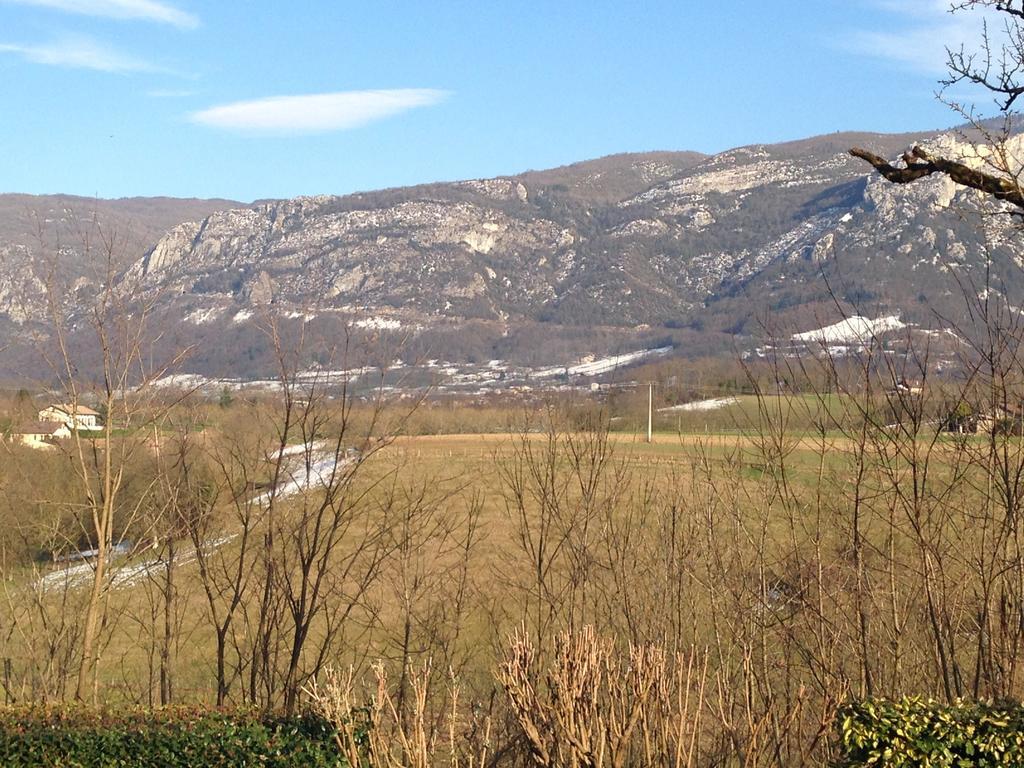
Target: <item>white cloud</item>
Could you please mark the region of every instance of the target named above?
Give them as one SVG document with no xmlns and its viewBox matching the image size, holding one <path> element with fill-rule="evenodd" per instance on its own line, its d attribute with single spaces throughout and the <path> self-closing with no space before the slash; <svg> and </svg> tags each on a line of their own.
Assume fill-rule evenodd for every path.
<svg viewBox="0 0 1024 768">
<path fill-rule="evenodd" d="M 190 118 L 193 122 L 218 128 L 258 134 L 287 135 L 321 133 L 355 128 L 415 108 L 437 104 L 447 96 L 447 92 L 433 89 L 395 89 L 391 90 L 368 90 L 292 96 L 279 96 L 220 105 L 191 114 Z"/>
<path fill-rule="evenodd" d="M 945 41 L 953 41 L 957 38 L 949 26 L 912 29 L 899 32 L 870 32 L 866 31 L 854 33 L 850 39 L 850 47 L 856 52 L 876 58 L 886 59 L 927 74 L 942 75 L 946 72 L 945 64 L 947 59 Z"/>
<path fill-rule="evenodd" d="M 0 43 L 0 53 L 11 53 L 20 55 L 27 60 L 35 63 L 116 73 L 137 72 L 158 72 L 165 71 L 143 60 L 105 46 L 91 39 L 83 37 L 65 37 L 49 43 L 33 44 Z"/>
<path fill-rule="evenodd" d="M 141 20 L 167 24 L 184 29 L 196 28 L 199 24 L 199 19 L 195 15 L 179 9 L 159 0 L 0 0 L 2 2 L 48 8 L 77 14 L 127 20 Z"/>
<path fill-rule="evenodd" d="M 980 9 L 951 13 L 949 0 L 872 0 L 869 4 L 893 17 L 896 23 L 887 24 L 886 30 L 863 30 L 854 32 L 846 38 L 846 47 L 855 52 L 876 58 L 885 59 L 926 74 L 938 76 L 946 75 L 947 48 L 958 49 L 962 43 L 968 51 L 977 49 L 981 41 L 983 22 L 988 21 L 990 32 L 997 32 L 1001 27 L 1001 21 L 990 10 Z"/>
</svg>

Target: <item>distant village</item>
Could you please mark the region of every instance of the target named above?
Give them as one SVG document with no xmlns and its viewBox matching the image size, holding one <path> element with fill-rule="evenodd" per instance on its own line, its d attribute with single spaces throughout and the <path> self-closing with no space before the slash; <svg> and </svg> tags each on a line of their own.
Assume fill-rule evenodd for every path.
<svg viewBox="0 0 1024 768">
<path fill-rule="evenodd" d="M 950 402 L 934 392 L 930 406 L 921 407 L 927 392 L 923 382 L 901 378 L 884 391 L 883 399 L 885 410 L 879 413 L 887 429 L 914 421 L 929 424 L 940 432 L 955 434 L 1024 435 L 1024 403 L 977 408 L 965 401 Z M 0 440 L 37 450 L 52 450 L 76 434 L 83 437 L 98 436 L 106 427 L 102 413 L 81 403 L 53 403 L 35 412 L 34 420 L 13 424 L 7 432 L 0 431 Z M 688 401 L 656 409 L 660 415 L 689 411 L 717 410 L 739 402 L 735 396 L 703 399 L 691 391 Z M 635 380 L 616 384 L 592 383 L 584 390 L 601 399 L 616 387 L 639 391 L 639 384 Z M 779 396 L 788 388 L 788 383 L 780 380 L 777 384 Z M 493 403 L 469 397 L 471 403 Z"/>
</svg>

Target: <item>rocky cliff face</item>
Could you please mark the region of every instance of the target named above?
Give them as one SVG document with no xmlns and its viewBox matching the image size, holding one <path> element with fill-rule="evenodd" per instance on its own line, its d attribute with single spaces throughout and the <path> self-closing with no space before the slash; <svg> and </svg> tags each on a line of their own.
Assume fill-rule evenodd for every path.
<svg viewBox="0 0 1024 768">
<path fill-rule="evenodd" d="M 486 329 L 494 349 L 521 327 L 548 327 L 551 334 L 584 339 L 597 327 L 613 334 L 618 345 L 631 334 L 689 330 L 688 343 L 700 346 L 700 334 L 731 334 L 756 340 L 767 321 L 802 331 L 835 319 L 837 301 L 853 313 L 896 316 L 927 327 L 964 309 L 962 286 L 984 281 L 987 269 L 1005 291 L 1021 290 L 1019 238 L 1010 217 L 977 217 L 978 198 L 937 176 L 906 186 L 889 185 L 846 151 L 856 143 L 893 156 L 917 140 L 939 144 L 946 153 L 964 150 L 951 135 L 836 135 L 786 144 L 745 147 L 707 158 L 690 152 L 625 155 L 515 177 L 440 184 L 348 196 L 300 198 L 213 212 L 204 218 L 174 226 L 120 277 L 147 298 L 181 332 L 224 341 L 269 308 L 281 316 L 308 322 L 317 317 L 423 334 L 469 326 Z M 0 312 L 17 324 L 38 318 L 37 303 L 13 298 L 41 291 L 32 277 L 0 264 Z M 441 354 L 454 359 L 461 350 L 449 341 Z M 24 251 L 6 249 L 9 259 L 25 258 Z"/>
<path fill-rule="evenodd" d="M 46 323 L 51 316 L 47 295 L 58 297 L 61 311 L 71 314 L 111 277 L 116 277 L 143 254 L 174 225 L 197 218 L 202 219 L 214 211 L 239 207 L 240 203 L 224 200 L 184 200 L 165 198 L 130 198 L 115 200 L 101 200 L 63 195 L 34 196 L 15 194 L 0 194 L 0 327 L 11 325 L 23 330 L 27 325 Z"/>
<path fill-rule="evenodd" d="M 33 268 L 33 260 L 29 249 L 23 246 L 9 246 L 0 246 L 0 314 L 10 322 L 20 326 L 32 321 L 43 322 L 46 318 L 46 285 Z"/>
<path fill-rule="evenodd" d="M 401 309 L 409 313 L 496 318 L 556 294 L 555 286 L 567 278 L 573 261 L 577 230 L 540 215 L 526 200 L 526 188 L 520 183 L 505 181 L 457 186 L 450 195 L 402 201 L 373 207 L 351 207 L 349 200 L 330 198 L 311 198 L 259 205 L 250 210 L 216 213 L 201 224 L 182 225 L 167 235 L 131 272 L 148 289 L 180 297 L 189 310 L 225 311 L 274 302 L 303 309 Z"/>
<path fill-rule="evenodd" d="M 202 222 L 182 225 L 163 238 L 131 271 L 147 289 L 176 298 L 186 314 L 201 312 L 204 319 L 271 302 L 305 311 L 390 312 L 427 322 L 432 318 L 528 321 L 620 326 L 677 325 L 717 318 L 731 327 L 752 319 L 756 310 L 789 309 L 822 301 L 825 285 L 804 282 L 822 271 L 846 283 L 832 286 L 851 302 L 875 301 L 884 311 L 910 311 L 920 292 L 905 291 L 909 276 L 948 272 L 950 263 L 971 262 L 983 245 L 986 232 L 969 227 L 958 210 L 970 205 L 972 197 L 937 177 L 898 189 L 875 177 L 845 150 L 854 140 L 904 146 L 915 137 L 838 137 L 794 144 L 748 147 L 674 164 L 662 159 L 618 157 L 612 170 L 582 169 L 572 183 L 543 181 L 542 175 L 465 182 L 339 198 L 305 198 L 216 213 Z M 593 193 L 605 174 L 620 180 L 627 172 L 637 191 L 613 202 Z M 736 309 L 735 298 L 748 302 L 746 317 Z M 989 241 L 1007 227 L 988 225 Z M 894 291 L 877 290 L 883 279 Z M 951 138 L 937 137 L 951 151 Z"/>
</svg>

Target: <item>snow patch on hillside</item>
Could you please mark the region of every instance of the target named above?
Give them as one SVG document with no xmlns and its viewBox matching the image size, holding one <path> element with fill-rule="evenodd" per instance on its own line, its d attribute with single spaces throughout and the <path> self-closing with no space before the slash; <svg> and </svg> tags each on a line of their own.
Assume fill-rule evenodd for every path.
<svg viewBox="0 0 1024 768">
<path fill-rule="evenodd" d="M 204 309 L 197 309 L 185 316 L 185 320 L 193 324 L 198 325 L 208 324 L 216 320 L 222 314 L 222 310 L 218 308 L 206 308 Z"/>
<path fill-rule="evenodd" d="M 611 372 L 618 368 L 626 366 L 647 358 L 667 355 L 674 348 L 670 346 L 638 351 L 596 359 L 587 360 L 585 359 L 576 365 L 563 367 L 553 367 L 540 370 L 535 373 L 536 378 L 546 378 L 565 374 L 571 376 L 595 376 Z"/>
<path fill-rule="evenodd" d="M 399 330 L 402 326 L 400 321 L 395 319 L 383 317 L 370 317 L 357 320 L 353 323 L 356 327 L 365 329 L 386 330 Z"/>
<path fill-rule="evenodd" d="M 210 384 L 211 380 L 206 377 L 199 374 L 185 373 L 179 373 L 177 374 L 170 374 L 155 380 L 150 381 L 148 386 L 158 389 L 166 389 L 197 390 Z"/>
<path fill-rule="evenodd" d="M 872 319 L 855 315 L 831 325 L 809 331 L 793 334 L 792 339 L 798 341 L 804 341 L 824 343 L 859 343 L 886 332 L 900 330 L 907 327 L 896 314 Z"/>
</svg>

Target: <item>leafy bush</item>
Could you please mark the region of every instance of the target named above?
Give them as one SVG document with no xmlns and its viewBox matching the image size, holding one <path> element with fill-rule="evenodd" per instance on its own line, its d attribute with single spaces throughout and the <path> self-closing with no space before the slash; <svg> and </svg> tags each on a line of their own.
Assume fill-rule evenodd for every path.
<svg viewBox="0 0 1024 768">
<path fill-rule="evenodd" d="M 896 701 L 873 699 L 847 704 L 840 710 L 836 722 L 842 756 L 837 765 L 847 768 L 898 768 L 902 766 L 920 768 L 980 768 L 1024 765 L 1024 706 L 1016 703 L 994 703 L 963 701 L 950 705 L 915 697 L 906 697 Z"/>
<path fill-rule="evenodd" d="M 343 765 L 334 737 L 334 727 L 321 718 L 310 716 L 291 718 L 264 717 L 251 713 L 177 709 L 110 713 L 81 710 L 0 709 L 0 764 L 6 768 L 49 766 L 56 768 L 110 768 L 125 766 L 156 766 L 160 768 L 260 766 L 266 768 L 320 768 Z"/>
</svg>

